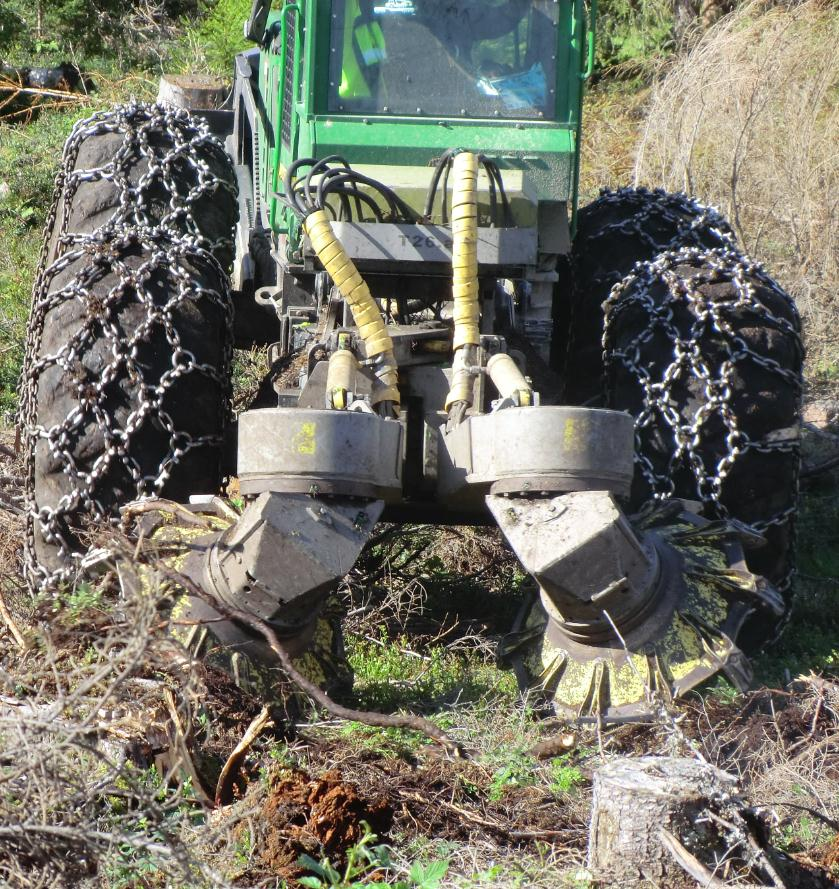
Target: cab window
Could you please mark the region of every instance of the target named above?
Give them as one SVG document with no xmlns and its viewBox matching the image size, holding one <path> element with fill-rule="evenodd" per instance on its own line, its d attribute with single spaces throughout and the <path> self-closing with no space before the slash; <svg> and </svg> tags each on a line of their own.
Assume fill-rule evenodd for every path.
<svg viewBox="0 0 839 889">
<path fill-rule="evenodd" d="M 553 0 L 332 0 L 329 112 L 518 118 L 553 118 L 555 105 L 557 5 Z"/>
</svg>

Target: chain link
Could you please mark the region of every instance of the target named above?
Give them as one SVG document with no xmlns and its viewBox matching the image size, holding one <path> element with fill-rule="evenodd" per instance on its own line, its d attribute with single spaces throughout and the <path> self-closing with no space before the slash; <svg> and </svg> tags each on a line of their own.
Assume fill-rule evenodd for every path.
<svg viewBox="0 0 839 889">
<path fill-rule="evenodd" d="M 215 256 L 229 257 L 233 248 L 232 231 L 218 238 L 207 237 L 196 209 L 200 200 L 227 194 L 235 206 L 236 186 L 212 168 L 229 169 L 230 162 L 204 122 L 193 119 L 184 109 L 134 103 L 101 113 L 76 124 L 66 144 L 52 204 L 45 227 L 39 274 L 35 282 L 20 392 L 19 421 L 27 460 L 25 571 L 32 590 L 52 588 L 75 575 L 80 558 L 72 529 L 82 517 L 93 521 L 114 520 L 115 506 L 107 501 L 108 481 L 116 468 L 130 478 L 136 497 L 160 496 L 175 467 L 198 448 L 222 446 L 221 434 L 191 435 L 166 408 L 166 397 L 177 383 L 192 375 L 194 387 L 214 386 L 220 393 L 216 428 L 223 429 L 230 416 L 233 309 L 227 274 Z M 218 364 L 204 363 L 182 342 L 178 314 L 190 305 L 214 306 L 222 320 L 223 353 Z M 96 183 L 100 189 L 116 189 L 115 209 L 108 221 L 93 232 L 69 231 L 74 199 L 82 183 Z M 35 485 L 35 451 L 46 443 L 51 467 L 58 467 L 68 485 L 55 504 L 38 503 Z M 62 391 L 71 393 L 75 405 L 61 422 L 44 425 L 38 403 L 51 393 L 41 390 L 60 371 Z M 78 168 L 80 151 L 86 140 L 111 134 L 121 135 L 105 165 L 90 169 Z M 45 325 L 61 320 L 49 314 L 71 300 L 79 306 L 58 350 L 43 352 Z M 169 439 L 155 472 L 143 471 L 137 450 L 139 434 L 150 428 Z M 105 444 L 89 464 L 76 453 L 80 432 L 94 424 Z M 107 403 L 116 386 L 130 387 L 128 416 L 120 423 Z M 59 567 L 51 569 L 39 564 L 35 548 L 36 529 L 47 544 L 56 548 Z M 108 344 L 105 364 L 93 371 L 83 360 L 99 342 Z M 140 306 L 144 315 L 127 330 L 118 312 L 128 306 Z M 163 348 L 165 363 L 149 370 L 149 349 L 158 358 Z"/>
<path fill-rule="evenodd" d="M 794 355 L 803 356 L 799 318 L 792 299 L 755 263 L 731 247 L 705 248 L 691 247 L 660 252 L 653 261 L 637 263 L 633 271 L 614 286 L 604 304 L 604 389 L 610 392 L 609 378 L 618 367 L 629 373 L 640 387 L 642 406 L 636 417 L 636 467 L 649 487 L 653 498 L 660 501 L 676 496 L 676 471 L 688 466 L 695 482 L 695 495 L 715 517 L 729 517 L 724 482 L 749 452 L 799 454 L 797 426 L 755 439 L 746 434 L 733 403 L 738 369 L 748 363 L 758 365 L 776 379 L 780 390 L 792 390 L 800 404 L 802 385 L 800 365 L 787 367 L 751 346 L 738 331 L 737 322 L 748 316 L 750 327 L 776 331 L 792 342 Z M 798 461 L 792 460 L 795 474 L 787 507 L 751 525 L 757 531 L 789 522 L 796 510 Z M 673 445 L 666 465 L 657 468 L 646 452 L 645 435 L 653 431 L 668 438 Z M 631 315 L 632 333 L 618 346 L 615 331 L 626 315 Z M 772 303 L 783 307 L 783 315 L 772 311 L 756 289 L 756 284 L 773 295 Z M 686 412 L 676 390 L 689 391 L 693 402 Z M 730 284 L 726 290 L 702 292 L 703 285 Z M 791 584 L 791 571 L 776 586 L 785 593 Z M 672 355 L 661 357 L 661 343 L 672 343 Z M 720 429 L 725 446 L 719 454 Z M 646 316 L 647 324 L 640 327 L 638 319 Z M 717 354 L 710 354 L 709 344 Z"/>
</svg>

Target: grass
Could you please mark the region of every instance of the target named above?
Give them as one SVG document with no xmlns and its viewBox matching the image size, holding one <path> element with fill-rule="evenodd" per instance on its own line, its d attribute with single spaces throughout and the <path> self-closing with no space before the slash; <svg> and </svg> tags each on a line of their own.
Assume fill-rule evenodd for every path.
<svg viewBox="0 0 839 889">
<path fill-rule="evenodd" d="M 836 284 L 839 273 L 839 223 L 834 196 L 839 185 L 839 156 L 835 150 L 839 135 L 839 60 L 834 49 L 839 38 L 839 16 L 834 5 L 811 1 L 770 7 L 760 2 L 744 3 L 700 38 L 690 52 L 676 60 L 654 86 L 641 138 L 637 146 L 636 178 L 639 183 L 686 191 L 719 207 L 729 218 L 745 251 L 767 267 L 796 299 L 805 320 L 805 336 L 811 363 L 824 368 L 835 362 Z"/>
<path fill-rule="evenodd" d="M 511 703 L 516 695 L 515 681 L 511 673 L 502 673 L 479 656 L 450 651 L 444 646 L 435 646 L 424 652 L 417 651 L 408 637 L 390 639 L 385 636 L 378 639 L 351 637 L 348 643 L 348 655 L 355 674 L 355 694 L 363 706 L 371 708 L 397 709 L 403 707 L 439 708 L 448 704 L 477 702 L 487 695 L 501 695 Z"/>
<path fill-rule="evenodd" d="M 0 124 L 0 415 L 6 426 L 10 423 L 16 409 L 16 390 L 22 357 L 32 284 L 40 251 L 44 222 L 51 203 L 56 166 L 64 142 L 78 113 L 74 110 L 60 113 L 45 113 L 35 126 Z"/>
<path fill-rule="evenodd" d="M 41 248 L 43 229 L 51 206 L 55 180 L 64 143 L 76 121 L 102 109 L 135 96 L 143 100 L 153 96 L 154 83 L 144 74 L 117 77 L 104 73 L 96 76 L 99 91 L 65 108 L 44 109 L 31 124 L 0 122 L 0 427 L 12 424 L 17 405 L 17 386 L 23 355 L 32 288 Z"/>
<path fill-rule="evenodd" d="M 758 682 L 773 687 L 780 687 L 799 675 L 814 671 L 839 676 L 839 471 L 821 477 L 805 491 L 801 499 L 798 532 L 798 575 L 795 581 L 796 593 L 792 618 L 779 644 L 764 653 L 756 662 L 756 678 Z"/>
</svg>

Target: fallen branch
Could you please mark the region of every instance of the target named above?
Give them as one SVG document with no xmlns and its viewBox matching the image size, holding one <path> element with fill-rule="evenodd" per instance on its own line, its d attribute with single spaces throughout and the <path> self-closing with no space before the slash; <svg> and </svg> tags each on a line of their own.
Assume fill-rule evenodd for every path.
<svg viewBox="0 0 839 889">
<path fill-rule="evenodd" d="M 572 732 L 563 732 L 542 740 L 534 745 L 529 751 L 530 755 L 537 759 L 543 760 L 559 756 L 575 748 L 577 744 L 577 735 Z"/>
<path fill-rule="evenodd" d="M 808 466 L 805 464 L 802 468 L 800 474 L 800 479 L 805 480 L 821 475 L 835 468 L 839 467 L 839 454 L 814 466 Z"/>
<path fill-rule="evenodd" d="M 670 854 L 679 866 L 704 889 L 726 889 L 727 883 L 720 879 L 692 854 L 687 849 L 671 832 L 662 828 L 659 835 L 663 846 Z M 763 889 L 756 884 L 737 884 L 743 889 Z"/>
<path fill-rule="evenodd" d="M 765 805 L 773 807 L 784 807 L 793 809 L 804 812 L 828 826 L 835 832 L 839 833 L 839 821 L 833 818 L 821 811 L 805 805 L 785 800 L 778 800 L 776 801 L 768 801 Z"/>
<path fill-rule="evenodd" d="M 0 615 L 11 633 L 18 647 L 23 650 L 27 647 L 25 637 L 17 625 L 5 601 L 2 591 L 0 589 Z"/>
<path fill-rule="evenodd" d="M 405 729 L 416 731 L 439 743 L 452 755 L 462 757 L 466 755 L 462 745 L 452 739 L 434 723 L 420 716 L 412 714 L 387 714 L 353 709 L 336 703 L 319 687 L 299 672 L 271 626 L 250 613 L 228 606 L 201 588 L 188 577 L 158 563 L 155 568 L 169 580 L 182 588 L 189 594 L 207 603 L 224 617 L 237 621 L 251 628 L 263 637 L 278 659 L 283 670 L 292 682 L 316 703 L 333 716 L 343 720 L 358 722 L 372 727 Z"/>
<path fill-rule="evenodd" d="M 20 516 L 24 515 L 25 511 L 2 495 L 0 495 L 0 508 L 4 509 L 15 515 Z"/>
<path fill-rule="evenodd" d="M 181 722 L 174 696 L 170 688 L 165 688 L 164 693 L 165 702 L 171 722 L 173 732 L 170 736 L 170 745 L 176 755 L 177 759 L 173 759 L 171 768 L 182 768 L 191 780 L 193 789 L 198 797 L 206 804 L 211 804 L 212 800 L 203 783 L 190 754 L 185 732 Z"/>
<path fill-rule="evenodd" d="M 456 805 L 444 799 L 438 798 L 432 800 L 415 793 L 400 793 L 401 798 L 425 804 L 442 807 L 456 814 L 463 820 L 474 825 L 491 830 L 505 837 L 516 839 L 548 839 L 555 837 L 568 836 L 569 830 L 546 829 L 532 830 L 517 830 L 509 828 L 499 821 L 484 818 L 473 811 Z"/>
<path fill-rule="evenodd" d="M 262 731 L 271 723 L 269 707 L 265 706 L 257 716 L 251 722 L 242 738 L 228 758 L 223 767 L 218 779 L 215 792 L 215 802 L 216 806 L 226 805 L 232 801 L 232 793 L 235 774 L 249 750 Z"/>
</svg>

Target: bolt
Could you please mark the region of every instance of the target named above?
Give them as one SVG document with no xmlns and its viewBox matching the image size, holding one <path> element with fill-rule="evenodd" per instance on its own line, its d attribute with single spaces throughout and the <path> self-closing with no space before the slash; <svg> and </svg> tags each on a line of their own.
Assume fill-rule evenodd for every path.
<svg viewBox="0 0 839 889">
<path fill-rule="evenodd" d="M 369 517 L 367 513 L 361 510 L 356 516 L 354 521 L 353 526 L 355 530 L 360 531 L 364 529 L 369 523 Z"/>
</svg>

